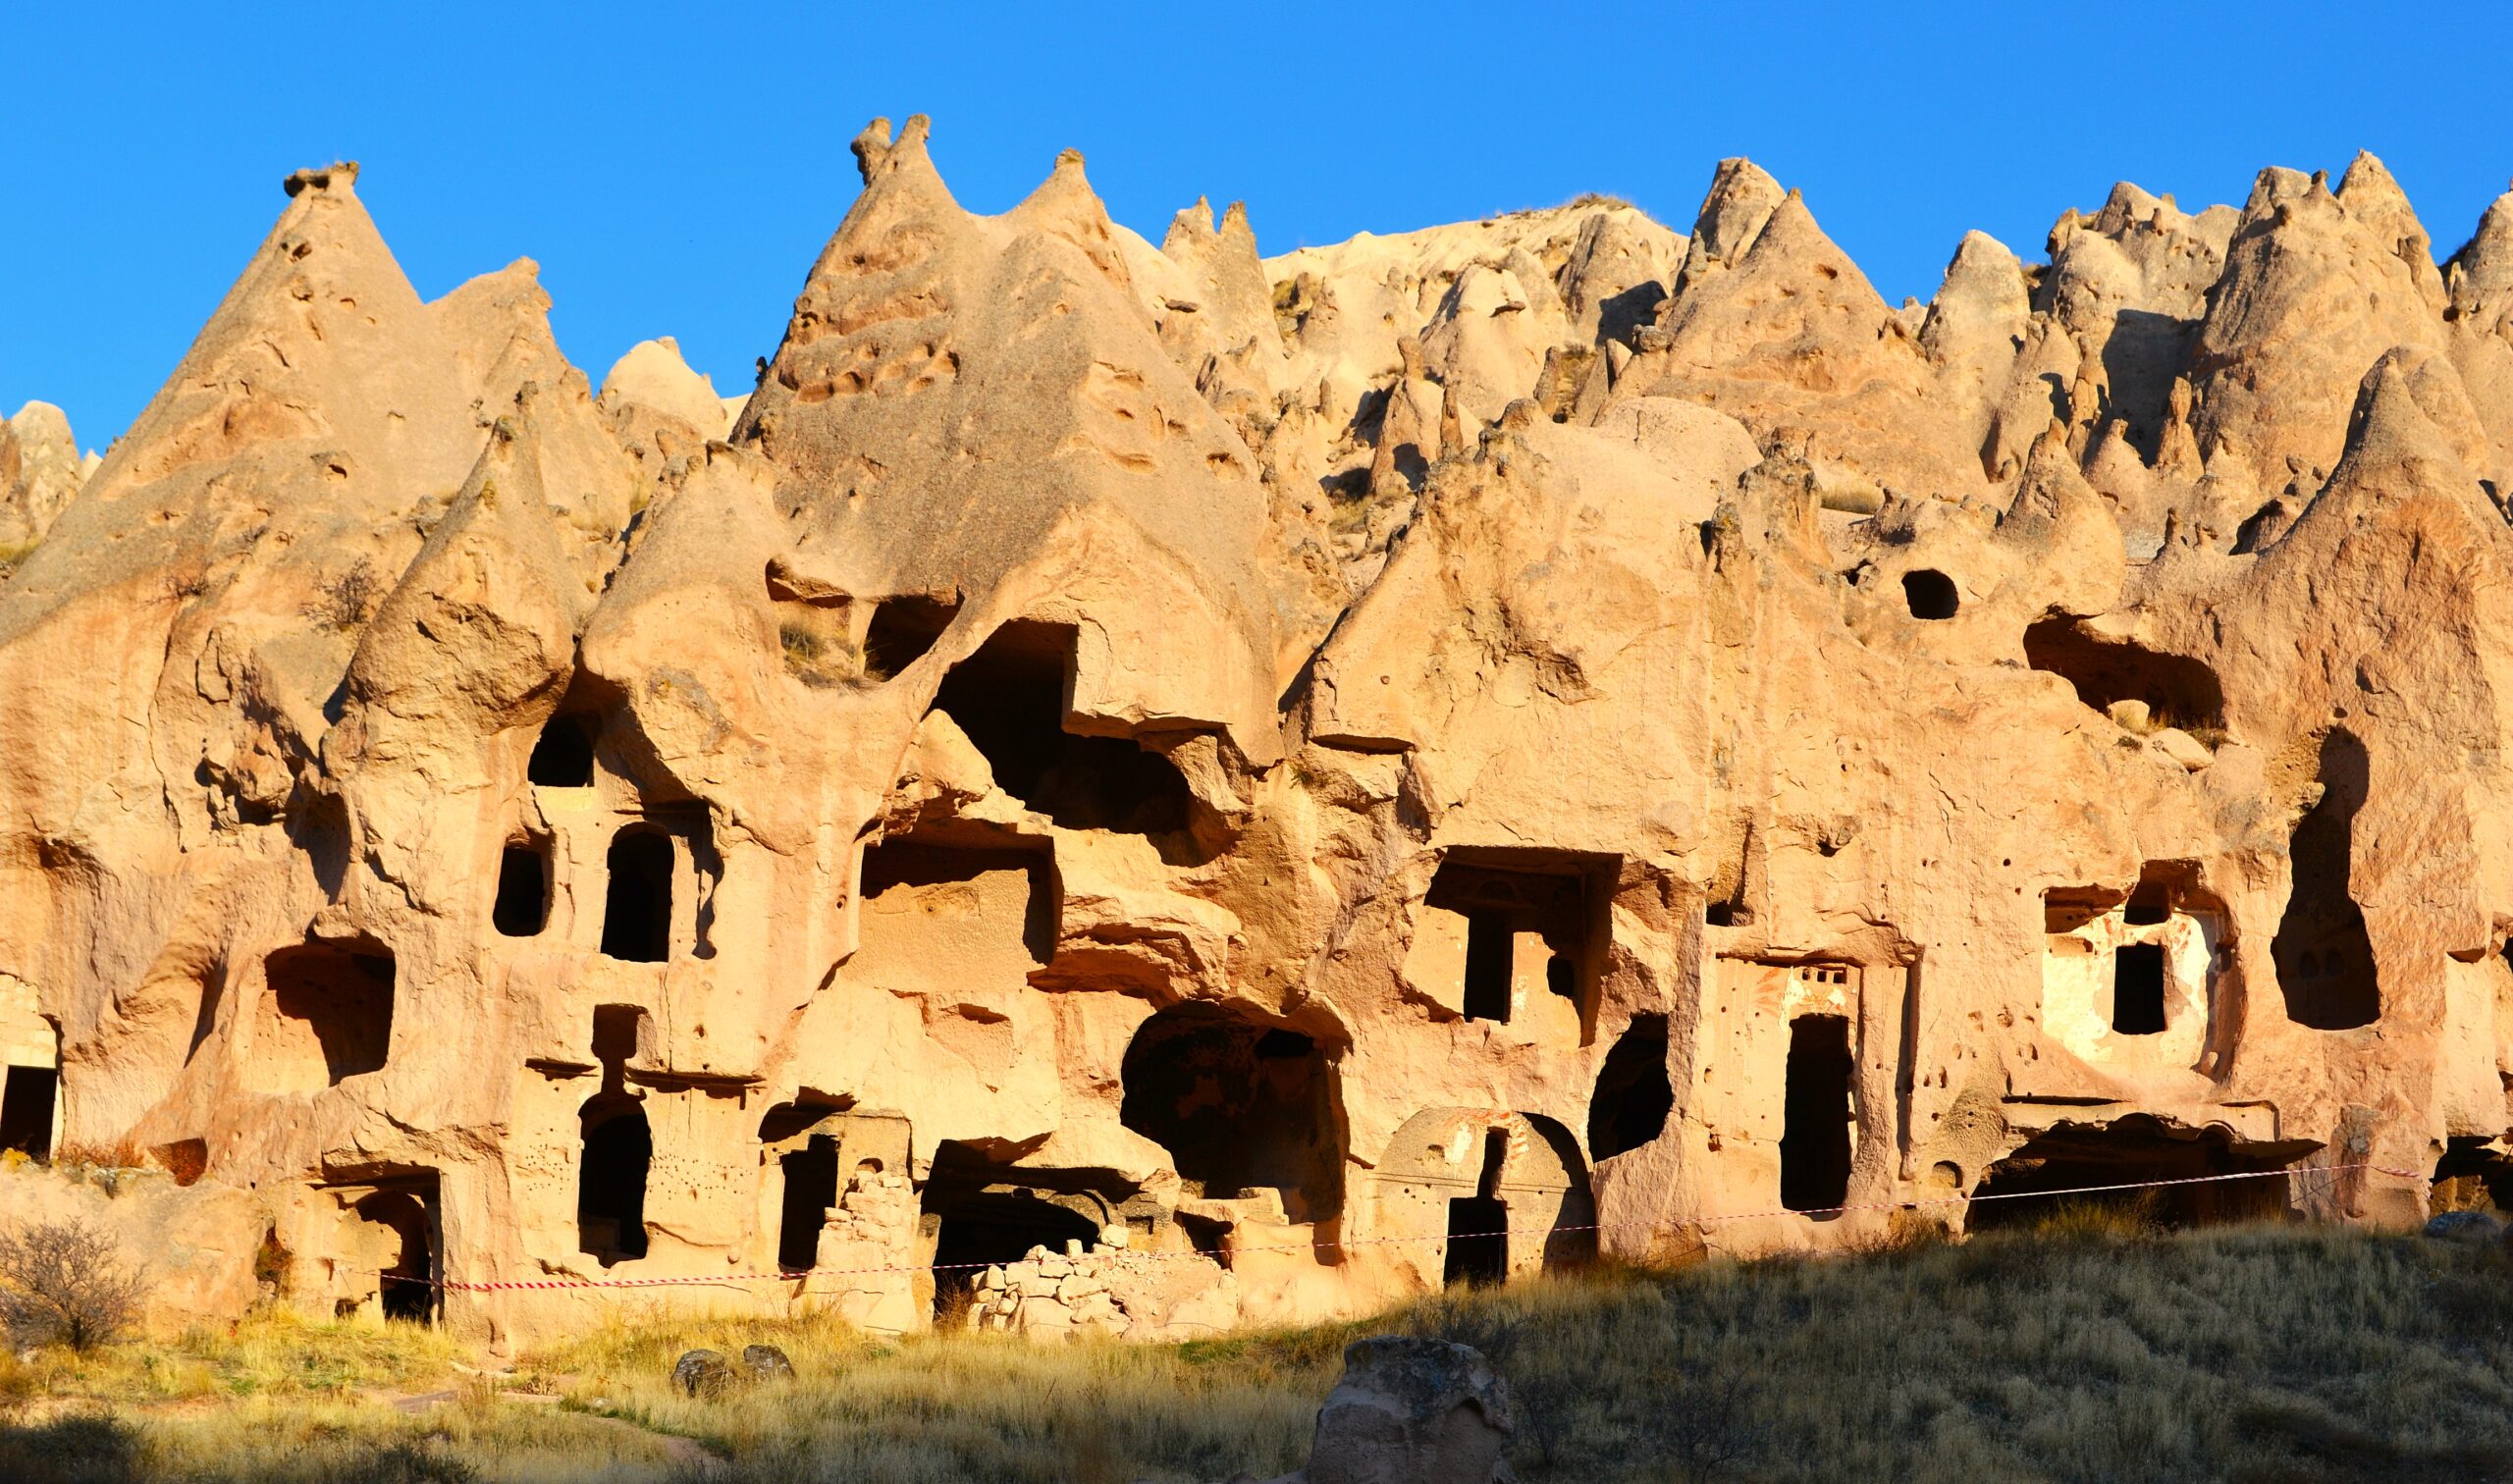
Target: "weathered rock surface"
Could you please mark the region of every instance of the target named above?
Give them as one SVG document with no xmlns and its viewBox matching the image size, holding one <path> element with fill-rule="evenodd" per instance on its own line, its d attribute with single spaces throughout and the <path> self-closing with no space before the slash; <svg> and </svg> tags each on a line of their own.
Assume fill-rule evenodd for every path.
<svg viewBox="0 0 2513 1484">
<path fill-rule="evenodd" d="M 1289 1476 L 1285 1484 L 1499 1484 L 1514 1477 L 1502 1457 L 1514 1429 L 1506 1386 L 1472 1348 L 1433 1339 L 1380 1335 L 1347 1347 L 1345 1374 L 1319 1410 L 1311 1456 L 1306 1468 Z"/>
<path fill-rule="evenodd" d="M 1357 1312 L 1412 1292 L 1590 1259 L 1836 1247 L 1868 1240 L 1900 1202 L 1977 1226 L 2031 1204 L 1952 1199 L 2166 1177 L 2174 1220 L 2280 1209 L 2403 1226 L 2513 1193 L 2513 634 L 2494 600 L 2513 572 L 2513 196 L 2447 261 L 2370 156 L 2340 185 L 2271 170 L 2245 205 L 2189 212 L 2129 186 L 2057 224 L 2043 265 L 1972 235 L 1931 305 L 1887 306 L 1793 192 L 1745 161 L 1722 162 L 1688 236 L 1606 200 L 1263 258 L 1245 211 L 1189 207 L 1157 246 L 1110 223 L 1074 154 L 1001 216 L 966 212 L 933 169 L 922 119 L 856 138 L 865 188 L 804 281 L 782 343 L 737 413 L 662 340 L 637 346 L 594 389 L 559 355 L 528 261 L 422 302 L 358 205 L 352 166 L 309 172 L 163 393 L 66 498 L 67 432 L 12 423 L 2 517 L 60 507 L 0 592 L 0 1038 L 12 1067 L 0 1144 L 131 1144 L 187 1173 L 182 1308 L 226 1313 L 255 1294 L 530 1336 L 618 1305 L 823 1305 L 869 1329 L 1174 1336 Z"/>
<path fill-rule="evenodd" d="M 0 424 L 0 550 L 12 565 L 44 537 L 56 517 L 81 486 L 93 466 L 80 454 L 67 418 L 60 408 L 41 401 L 29 401 Z"/>
</svg>

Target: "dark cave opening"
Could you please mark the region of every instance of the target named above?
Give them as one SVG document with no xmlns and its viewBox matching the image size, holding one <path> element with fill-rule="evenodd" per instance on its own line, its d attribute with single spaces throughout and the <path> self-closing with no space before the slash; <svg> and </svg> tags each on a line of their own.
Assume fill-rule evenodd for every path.
<svg viewBox="0 0 2513 1484">
<path fill-rule="evenodd" d="M 579 1250 L 596 1257 L 603 1267 L 645 1256 L 649 1247 L 643 1215 L 653 1149 L 650 1124 L 640 1100 L 622 1091 L 605 1091 L 586 1101 L 580 1112 L 582 1149 L 577 1211 Z"/>
<path fill-rule="evenodd" d="M 650 828 L 631 826 L 615 835 L 607 856 L 608 873 L 601 951 L 607 957 L 629 962 L 666 962 L 671 953 L 673 851 L 669 836 Z"/>
<path fill-rule="evenodd" d="M 594 762 L 598 720 L 586 714 L 562 714 L 552 716 L 540 735 L 527 764 L 527 780 L 534 785 L 553 787 L 588 787 L 594 781 Z"/>
<path fill-rule="evenodd" d="M 1786 1066 L 1783 1136 L 1781 1145 L 1781 1204 L 1792 1210 L 1829 1214 L 1845 1204 L 1851 1166 L 1852 1064 L 1846 1016 L 1811 1013 L 1793 1018 Z"/>
<path fill-rule="evenodd" d="M 1255 1187 L 1275 1190 L 1290 1221 L 1315 1221 L 1340 1210 L 1342 1159 L 1334 1085 L 1324 1052 L 1311 1036 L 1238 1019 L 1210 1004 L 1189 1003 L 1158 1011 L 1138 1030 L 1122 1060 L 1121 1123 L 1169 1149 L 1180 1178 L 1208 1198 L 1233 1198 Z"/>
<path fill-rule="evenodd" d="M 1065 730 L 1078 636 L 1073 626 L 1023 620 L 1003 624 L 980 649 L 953 667 L 937 693 L 936 706 L 956 723 L 987 760 L 998 785 L 1026 806 L 1067 828 L 1108 830 L 1150 836 L 1180 864 L 1202 864 L 1205 856 L 1189 829 L 1196 808 L 1185 778 L 1166 758 L 1123 737 L 1078 735 Z"/>
<path fill-rule="evenodd" d="M 491 923 L 499 934 L 511 937 L 536 937 L 547 927 L 551 898 L 551 845 L 547 839 L 527 837 L 509 841 L 502 850 Z"/>
<path fill-rule="evenodd" d="M 1667 1069 L 1670 1042 L 1667 1018 L 1662 1015 L 1637 1015 L 1607 1054 L 1592 1097 L 1588 1129 L 1589 1158 L 1599 1161 L 1651 1143 L 1662 1134 L 1675 1100 Z"/>
<path fill-rule="evenodd" d="M 2089 709 L 2107 713 L 2114 703 L 2130 699 L 2144 703 L 2157 723 L 2188 730 L 2221 728 L 2225 715 L 2221 684 L 2212 668 L 2197 660 L 2150 650 L 2130 642 L 2100 639 L 2086 631 L 2077 619 L 2055 615 L 2029 625 L 2022 638 L 2029 666 L 2063 677 Z"/>
</svg>

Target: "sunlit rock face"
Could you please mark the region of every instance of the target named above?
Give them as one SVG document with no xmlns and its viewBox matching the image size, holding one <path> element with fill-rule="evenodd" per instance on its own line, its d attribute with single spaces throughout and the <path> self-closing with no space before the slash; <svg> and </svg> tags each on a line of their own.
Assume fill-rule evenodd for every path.
<svg viewBox="0 0 2513 1484">
<path fill-rule="evenodd" d="M 829 1305 L 864 1326 L 1176 1335 L 1355 1312 L 1414 1292 L 1595 1259 L 1845 1247 L 1911 1219 L 1976 1226 L 2011 1209 L 1966 1196 L 2217 1174 L 2161 1198 L 2180 1221 L 2292 1206 L 2323 1218 L 2403 1223 L 2507 1157 L 2513 853 L 2507 499 L 2513 463 L 2513 200 L 2446 263 L 2370 156 L 2341 183 L 2270 170 L 2245 205 L 2189 213 L 2128 186 L 2054 229 L 2047 267 L 1968 236 L 1932 305 L 1885 305 L 1798 195 L 1742 160 L 1721 163 L 1689 235 L 1606 198 L 1264 259 L 1246 212 L 1197 203 L 1156 246 L 1111 223 L 1071 153 L 1022 204 L 989 218 L 952 200 L 916 119 L 855 139 L 864 182 L 748 398 L 731 407 L 662 340 L 635 347 L 596 390 L 559 354 L 529 261 L 423 302 L 358 204 L 353 166 L 310 171 L 168 386 L 92 472 L 42 412 L 0 438 L 0 534 L 24 552 L 0 589 L 0 1038 L 10 1060 L 0 1142 L 153 1150 L 148 1232 L 183 1234 L 156 1302 L 170 1321 L 275 1298 L 528 1338 L 614 1308 Z"/>
</svg>

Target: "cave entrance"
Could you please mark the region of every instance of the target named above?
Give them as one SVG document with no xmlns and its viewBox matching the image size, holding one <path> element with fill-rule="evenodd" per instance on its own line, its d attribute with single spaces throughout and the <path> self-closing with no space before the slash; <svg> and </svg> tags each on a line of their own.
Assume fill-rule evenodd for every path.
<svg viewBox="0 0 2513 1484">
<path fill-rule="evenodd" d="M 2117 1034 L 2134 1035 L 2159 1034 L 2165 1030 L 2166 958 L 2165 944 L 2151 942 L 2123 943 L 2114 948 L 2113 965 L 2112 1030 Z"/>
<path fill-rule="evenodd" d="M 1845 1204 L 1851 1166 L 1852 1066 L 1846 1016 L 1811 1013 L 1792 1019 L 1786 1067 L 1784 1132 L 1781 1143 L 1781 1203 L 1791 1210 L 1831 1215 Z"/>
<path fill-rule="evenodd" d="M 1594 1162 L 1643 1146 L 1659 1138 L 1673 1109 L 1673 1088 L 1668 1075 L 1669 1034 L 1666 1016 L 1637 1015 L 1605 1057 L 1592 1098 L 1588 1128 L 1589 1156 Z"/>
<path fill-rule="evenodd" d="M 536 937 L 547 927 L 551 898 L 551 844 L 547 839 L 525 836 L 509 841 L 502 851 L 491 922 L 498 934 L 512 937 Z"/>
<path fill-rule="evenodd" d="M 2174 1228 L 2282 1217 L 2287 1211 L 2286 1182 L 2266 1178 L 2107 1191 L 2044 1198 L 2005 1198 L 2090 1188 L 2280 1170 L 2314 1146 L 2303 1143 L 2272 1145 L 2238 1142 L 2226 1129 L 2186 1130 L 2144 1115 L 2130 1115 L 2101 1126 L 2062 1125 L 2041 1134 L 1985 1172 L 1967 1208 L 1967 1230 L 2035 1225 L 2061 1203 L 2126 1214 Z"/>
<path fill-rule="evenodd" d="M 2513 1214 L 2513 1156 L 2485 1138 L 2450 1138 L 2433 1171 L 2429 1201 L 2429 1216 L 2454 1211 L 2474 1210 Z"/>
<path fill-rule="evenodd" d="M 996 782 L 1007 793 L 1063 827 L 1134 833 L 1152 839 L 1170 864 L 1203 864 L 1208 856 L 1190 831 L 1196 805 L 1184 777 L 1166 758 L 1123 737 L 1076 735 L 1065 730 L 1075 666 L 1077 631 L 1073 626 L 1018 619 L 999 628 L 973 654 L 952 667 L 936 694 L 936 706 L 956 723 L 987 760 Z"/>
<path fill-rule="evenodd" d="M 2107 715 L 2115 703 L 2129 699 L 2143 703 L 2156 724 L 2192 731 L 2222 727 L 2224 711 L 2221 683 L 2210 665 L 2186 657 L 2156 652 L 2129 642 L 2101 639 L 2090 633 L 2074 618 L 2054 615 L 2027 626 L 2022 641 L 2030 667 L 2059 675 L 2068 681 L 2084 705 Z"/>
<path fill-rule="evenodd" d="M 1507 1130 L 1497 1127 L 1486 1130 L 1475 1195 L 1449 1199 L 1443 1281 L 1445 1287 L 1477 1286 L 1501 1283 L 1507 1276 L 1509 1255 L 1509 1211 L 1498 1192 L 1509 1145 Z"/>
<path fill-rule="evenodd" d="M 1100 1241 L 1103 1226 L 1113 1219 L 1114 1206 L 1100 1192 L 1116 1180 L 1111 1171 L 1013 1167 L 990 1161 L 976 1147 L 953 1140 L 939 1143 L 921 1199 L 925 1229 L 935 1236 L 935 1313 L 945 1318 L 961 1304 L 986 1267 L 1020 1262 L 1036 1246 L 1063 1256 L 1070 1242 L 1088 1248 Z"/>
<path fill-rule="evenodd" d="M 929 652 L 958 614 L 957 602 L 918 595 L 882 600 L 874 610 L 863 647 L 867 678 L 879 680 L 897 676 Z"/>
<path fill-rule="evenodd" d="M 653 1148 L 649 1120 L 640 1099 L 623 1091 L 605 1091 L 588 1100 L 579 1111 L 582 1145 L 577 1211 L 579 1250 L 595 1257 L 604 1267 L 645 1256 L 649 1246 L 643 1214 Z"/>
<path fill-rule="evenodd" d="M 813 1135 L 804 1146 L 778 1156 L 783 1182 L 777 1263 L 782 1271 L 799 1272 L 816 1265 L 820 1236 L 838 1197 L 839 1172 L 839 1140 L 829 1135 Z"/>
<path fill-rule="evenodd" d="M 1170 1152 L 1179 1176 L 1206 1199 L 1228 1199 L 1261 1188 L 1278 1192 L 1287 1221 L 1316 1221 L 1340 1211 L 1342 1160 L 1333 1076 L 1323 1051 L 1310 1035 L 1243 1021 L 1210 1004 L 1189 1003 L 1158 1011 L 1140 1027 L 1121 1061 L 1123 1126 L 1159 1143 Z"/>
<path fill-rule="evenodd" d="M 1947 620 L 1955 617 L 1959 609 L 1959 596 L 1953 580 L 1943 572 L 1934 569 L 1918 568 L 1906 572 L 1901 579 L 1908 610 L 1916 620 Z"/>
<path fill-rule="evenodd" d="M 672 888 L 674 854 L 670 836 L 650 827 L 630 825 L 615 835 L 607 856 L 608 879 L 601 946 L 603 956 L 629 962 L 665 962 L 669 958 L 672 925 Z"/>
<path fill-rule="evenodd" d="M 2322 741 L 2319 774 L 2322 796 L 2295 825 L 2290 843 L 2293 886 L 2271 949 L 2288 1017 L 2299 1025 L 2318 1030 L 2346 1030 L 2373 1024 L 2380 1015 L 2379 984 L 2364 917 L 2351 892 L 2353 822 L 2367 798 L 2370 768 L 2365 746 L 2343 727 L 2333 727 Z"/>
<path fill-rule="evenodd" d="M 5 1084 L 0 1084 L 0 1150 L 19 1150 L 39 1161 L 50 1159 L 59 1078 L 56 1068 L 11 1064 L 5 1070 Z"/>
<path fill-rule="evenodd" d="M 536 786 L 572 788 L 587 787 L 593 783 L 598 719 L 589 714 L 562 714 L 552 716 L 539 736 L 527 764 L 527 780 Z"/>
<path fill-rule="evenodd" d="M 381 1070 L 387 1064 L 394 1014 L 397 964 L 390 951 L 368 940 L 353 945 L 315 943 L 276 950 L 264 960 L 265 1012 L 257 1026 L 247 1067 L 249 1079 L 260 1090 L 278 1092 L 310 1091 L 337 1085 L 348 1077 Z"/>
<path fill-rule="evenodd" d="M 363 1196 L 350 1209 L 366 1228 L 358 1247 L 379 1252 L 378 1300 L 385 1319 L 431 1323 L 438 1308 L 432 1221 L 427 1201 L 411 1192 L 389 1190 Z"/>
<path fill-rule="evenodd" d="M 964 1194 L 939 1212 L 935 1259 L 936 1314 L 946 1315 L 974 1286 L 986 1267 L 1021 1262 L 1033 1248 L 1042 1247 L 1062 1256 L 1069 1243 L 1079 1241 L 1087 1247 L 1099 1240 L 1100 1230 L 1085 1215 L 1028 1192 Z"/>
</svg>

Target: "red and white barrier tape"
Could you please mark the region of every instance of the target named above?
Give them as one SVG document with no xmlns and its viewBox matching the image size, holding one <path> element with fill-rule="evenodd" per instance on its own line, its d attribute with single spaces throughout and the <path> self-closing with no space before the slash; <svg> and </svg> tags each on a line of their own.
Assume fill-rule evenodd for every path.
<svg viewBox="0 0 2513 1484">
<path fill-rule="evenodd" d="M 1502 1229 L 1488 1232 L 1391 1236 L 1341 1241 L 1238 1246 L 1225 1253 L 1193 1248 L 1185 1251 L 1137 1252 L 1121 1249 L 1113 1255 L 1120 1261 L 1169 1260 L 1261 1252 L 1338 1249 L 1365 1246 L 1591 1233 L 1637 1229 L 1673 1228 L 1787 1216 L 1825 1217 L 1857 1211 L 1901 1210 L 1998 1200 L 2058 1197 L 2245 1180 L 2370 1171 L 2406 1179 L 2423 1179 L 2418 1172 L 2361 1163 L 2348 1165 L 2300 1167 L 2036 1191 L 1935 1197 L 1798 1210 L 1791 1208 L 1623 1223 Z M 422 1285 L 442 1291 L 471 1293 L 521 1291 L 603 1290 L 803 1281 L 815 1278 L 971 1271 L 1009 1264 L 994 1262 L 799 1269 L 705 1276 L 473 1282 L 382 1274 L 384 1282 Z"/>
</svg>

